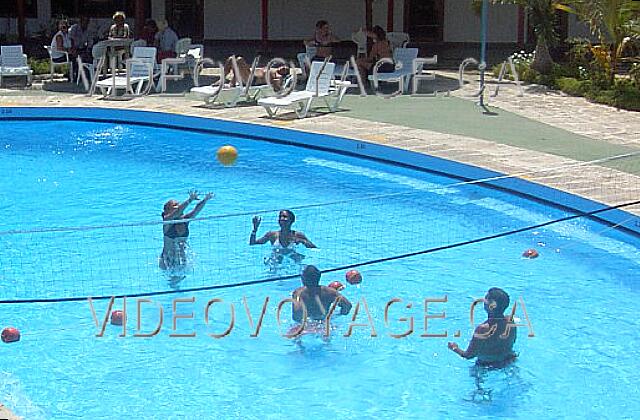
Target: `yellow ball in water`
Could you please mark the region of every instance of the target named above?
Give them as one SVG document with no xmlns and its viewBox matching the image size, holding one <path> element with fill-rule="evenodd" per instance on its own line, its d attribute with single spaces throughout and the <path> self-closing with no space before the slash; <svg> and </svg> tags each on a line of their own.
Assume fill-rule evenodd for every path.
<svg viewBox="0 0 640 420">
<path fill-rule="evenodd" d="M 238 153 L 236 148 L 230 145 L 226 145 L 219 148 L 217 152 L 217 159 L 222 165 L 229 166 L 234 164 L 238 156 Z"/>
</svg>

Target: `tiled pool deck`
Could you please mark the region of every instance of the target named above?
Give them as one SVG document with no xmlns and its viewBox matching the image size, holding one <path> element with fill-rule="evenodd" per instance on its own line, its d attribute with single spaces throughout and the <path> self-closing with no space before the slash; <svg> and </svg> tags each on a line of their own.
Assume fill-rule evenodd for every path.
<svg viewBox="0 0 640 420">
<path fill-rule="evenodd" d="M 189 94 L 182 96 L 154 95 L 123 101 L 104 100 L 98 95 L 90 97 L 80 93 L 66 93 L 70 86 L 60 83 L 46 85 L 44 90 L 27 91 L 0 89 L 0 106 L 95 107 L 144 110 L 240 121 L 340 136 L 393 146 L 482 167 L 507 174 L 520 174 L 523 178 L 609 204 L 618 204 L 639 199 L 640 155 L 606 163 L 583 164 L 590 161 L 631 153 L 640 153 L 640 114 L 591 103 L 582 98 L 571 97 L 536 85 L 524 86 L 524 96 L 519 96 L 514 84 L 502 84 L 498 97 L 486 97 L 490 113 L 484 113 L 471 96 L 477 76 L 470 75 L 468 88 L 458 89 L 456 72 L 440 71 L 434 88 L 442 92 L 436 97 L 413 97 L 407 96 L 385 99 L 372 95 L 361 98 L 354 89 L 343 103 L 343 111 L 331 114 L 320 112 L 299 120 L 285 114 L 282 119 L 270 120 L 261 106 L 241 106 L 233 108 L 206 108 L 201 101 Z M 625 210 L 640 213 L 640 205 Z M 495 85 L 491 83 L 487 86 L 492 90 Z"/>
</svg>

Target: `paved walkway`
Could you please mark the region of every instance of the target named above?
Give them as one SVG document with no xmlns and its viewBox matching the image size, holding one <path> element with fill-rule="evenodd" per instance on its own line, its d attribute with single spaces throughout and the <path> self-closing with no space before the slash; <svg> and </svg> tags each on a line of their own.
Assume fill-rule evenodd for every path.
<svg viewBox="0 0 640 420">
<path fill-rule="evenodd" d="M 373 96 L 362 98 L 353 93 L 344 102 L 345 111 L 332 114 L 320 113 L 301 120 L 290 118 L 275 120 L 268 119 L 263 109 L 255 106 L 209 109 L 191 95 L 170 97 L 155 95 L 124 101 L 106 101 L 97 96 L 89 97 L 82 94 L 47 91 L 33 92 L 0 90 L 0 106 L 55 106 L 102 107 L 146 110 L 242 121 L 320 133 L 331 134 L 403 148 L 511 174 L 610 204 L 632 201 L 639 198 L 640 156 L 589 164 L 583 163 L 619 155 L 640 153 L 640 114 L 591 103 L 582 98 L 570 97 L 535 85 L 525 86 L 525 94 L 520 98 L 514 84 L 502 85 L 498 97 L 487 97 L 489 113 L 484 113 L 468 95 L 474 90 L 476 76 L 469 76 L 469 86 L 458 90 L 455 72 L 439 72 L 436 88 L 442 92 L 436 97 L 401 97 L 386 99 Z M 640 205 L 629 210 L 640 213 Z"/>
<path fill-rule="evenodd" d="M 355 95 L 348 96 L 344 107 L 350 110 L 331 114 L 322 114 L 301 120 L 268 120 L 263 109 L 255 106 L 226 109 L 206 109 L 193 97 L 169 97 L 156 95 L 125 101 L 105 101 L 96 96 L 90 98 L 82 94 L 51 91 L 69 89 L 68 85 L 53 86 L 47 91 L 21 91 L 0 89 L 0 106 L 99 107 L 145 110 L 242 121 L 341 136 L 398 147 L 458 161 L 521 177 L 610 204 L 618 204 L 639 199 L 640 156 L 613 161 L 587 164 L 583 162 L 624 154 L 640 153 L 640 113 L 618 110 L 552 91 L 540 86 L 525 86 L 525 96 L 519 97 L 514 85 L 502 86 L 498 97 L 488 97 L 489 110 L 494 114 L 484 114 L 468 96 L 476 82 L 472 75 L 469 87 L 457 90 L 456 73 L 440 72 L 435 89 L 450 92 L 450 96 L 412 98 L 405 96 L 387 100 L 374 97 L 361 98 Z M 4 407 L 0 406 L 0 418 L 16 418 Z M 640 215 L 640 206 L 626 209 Z"/>
</svg>

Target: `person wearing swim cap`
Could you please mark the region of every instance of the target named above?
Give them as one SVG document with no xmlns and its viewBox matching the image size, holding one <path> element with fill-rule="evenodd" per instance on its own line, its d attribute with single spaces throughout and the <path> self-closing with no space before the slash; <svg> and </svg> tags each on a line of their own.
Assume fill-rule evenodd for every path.
<svg viewBox="0 0 640 420">
<path fill-rule="evenodd" d="M 448 348 L 460 356 L 466 359 L 476 358 L 476 365 L 497 368 L 505 367 L 518 357 L 512 349 L 516 339 L 516 329 L 510 316 L 503 315 L 510 302 L 508 294 L 502 289 L 494 287 L 489 289 L 484 299 L 484 308 L 488 315 L 487 319 L 475 329 L 473 336 L 466 350 L 462 350 L 455 342 L 448 342 Z"/>
<path fill-rule="evenodd" d="M 305 322 L 304 318 L 304 308 L 306 308 L 307 320 L 314 321 L 322 321 L 326 319 L 332 305 L 337 301 L 336 305 L 340 308 L 339 315 L 346 315 L 350 312 L 352 305 L 348 299 L 343 296 L 336 290 L 330 287 L 319 285 L 321 274 L 320 270 L 316 267 L 312 265 L 308 265 L 303 270 L 301 276 L 302 286 L 298 288 L 291 294 L 294 301 L 292 312 L 292 317 L 295 322 Z"/>
</svg>

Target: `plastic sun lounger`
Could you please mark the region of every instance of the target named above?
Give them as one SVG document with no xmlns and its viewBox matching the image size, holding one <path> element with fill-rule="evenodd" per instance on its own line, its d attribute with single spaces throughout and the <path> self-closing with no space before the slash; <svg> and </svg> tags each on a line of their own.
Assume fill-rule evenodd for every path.
<svg viewBox="0 0 640 420">
<path fill-rule="evenodd" d="M 0 50 L 0 85 L 1 85 L 3 77 L 15 77 L 26 76 L 27 80 L 27 86 L 31 85 L 32 71 L 28 64 L 27 56 L 23 52 L 22 45 L 16 45 L 14 46 L 2 46 Z"/>
<path fill-rule="evenodd" d="M 335 63 L 321 62 L 316 61 L 312 63 L 305 90 L 301 91 L 294 91 L 285 96 L 264 98 L 259 100 L 257 104 L 264 107 L 270 117 L 274 117 L 280 109 L 287 108 L 293 109 L 299 118 L 305 118 L 309 111 L 314 100 L 322 98 L 328 107 L 333 113 L 339 104 L 337 100 L 333 105 L 330 101 L 331 92 L 330 88 L 334 73 Z"/>
<path fill-rule="evenodd" d="M 245 86 L 240 79 L 235 85 L 225 84 L 221 87 L 220 85 L 212 85 L 192 88 L 190 92 L 200 96 L 206 104 L 214 104 L 218 103 L 228 107 L 235 107 L 239 101 L 248 102 L 256 102 L 261 97 L 266 95 L 273 90 L 269 84 L 254 85 L 253 83 L 258 62 L 259 57 L 256 57 L 252 64 L 249 78 Z M 289 83 L 291 79 L 287 79 L 285 86 Z"/>
</svg>

